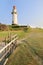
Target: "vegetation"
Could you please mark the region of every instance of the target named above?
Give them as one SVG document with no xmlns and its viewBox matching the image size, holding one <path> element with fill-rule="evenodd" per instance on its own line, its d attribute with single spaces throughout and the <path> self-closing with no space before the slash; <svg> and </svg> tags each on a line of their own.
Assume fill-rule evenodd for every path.
<svg viewBox="0 0 43 65">
<path fill-rule="evenodd" d="M 1 24 L 0 22 L 0 31 L 7 31 L 10 30 L 10 31 L 14 30 L 12 31 L 17 30 L 15 31 L 20 30 L 27 30 L 28 29 L 27 26 L 23 25 L 25 26 L 13 25 L 9 25 Z"/>
<path fill-rule="evenodd" d="M 7 39 L 11 34 L 11 36 L 15 34 L 18 34 L 19 38 L 21 38 L 26 35 L 23 34 L 25 34 L 24 31 L 25 33 L 28 29 L 27 26 L 23 26 L 13 25 L 9 25 L 1 24 L 0 22 L 0 40 L 4 40 L 6 36 Z M 3 39 L 3 37 L 4 37 L 4 38 Z"/>
<path fill-rule="evenodd" d="M 17 47 L 9 58 L 9 59 L 6 65 L 43 65 L 43 29 L 38 28 L 34 29 L 36 28 L 30 30 L 30 29 L 27 31 L 28 32 L 23 32 L 27 34 L 25 34 L 26 39 L 22 40 L 22 43 L 17 46 L 19 47 Z M 29 33 L 29 30 L 31 31 Z"/>
<path fill-rule="evenodd" d="M 3 24 L 0 23 L 0 31 L 9 30 L 9 27 L 7 25 Z"/>
<path fill-rule="evenodd" d="M 14 51 L 9 57 L 8 61 L 6 65 L 43 65 L 43 29 L 39 28 L 32 28 L 28 27 L 27 31 L 26 28 L 21 30 L 20 29 L 18 30 L 14 30 L 14 27 L 12 31 L 10 30 L 6 31 L 0 31 L 0 41 L 1 39 L 1 38 L 8 37 L 8 35 L 9 35 L 12 34 L 10 35 L 18 34 L 18 39 L 19 37 L 18 41 L 19 40 L 23 39 L 22 40 L 20 44 L 19 43 L 16 49 Z M 9 26 L 11 30 L 12 27 L 10 26 Z"/>
</svg>

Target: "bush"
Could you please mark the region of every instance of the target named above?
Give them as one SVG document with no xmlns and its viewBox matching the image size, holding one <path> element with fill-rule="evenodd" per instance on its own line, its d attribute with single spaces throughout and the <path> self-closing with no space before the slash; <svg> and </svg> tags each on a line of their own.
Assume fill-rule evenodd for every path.
<svg viewBox="0 0 43 65">
<path fill-rule="evenodd" d="M 7 25 L 3 24 L 0 23 L 0 30 L 5 31 L 3 30 L 8 30 L 9 29 Z"/>
</svg>

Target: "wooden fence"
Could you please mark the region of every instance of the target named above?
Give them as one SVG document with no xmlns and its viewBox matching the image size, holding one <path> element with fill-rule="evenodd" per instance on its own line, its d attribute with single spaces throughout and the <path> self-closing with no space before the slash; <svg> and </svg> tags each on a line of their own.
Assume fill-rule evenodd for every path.
<svg viewBox="0 0 43 65">
<path fill-rule="evenodd" d="M 5 48 L 4 46 L 0 51 L 0 65 L 4 64 L 3 63 L 3 60 L 9 56 L 12 52 L 16 46 L 17 44 L 17 38 L 18 40 L 17 34 L 13 36 L 12 35 L 12 39 L 6 46 L 5 44 Z"/>
</svg>

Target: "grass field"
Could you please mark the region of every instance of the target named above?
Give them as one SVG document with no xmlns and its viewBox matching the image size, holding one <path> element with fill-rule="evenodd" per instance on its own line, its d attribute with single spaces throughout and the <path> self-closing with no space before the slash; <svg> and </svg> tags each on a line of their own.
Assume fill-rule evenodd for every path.
<svg viewBox="0 0 43 65">
<path fill-rule="evenodd" d="M 6 65 L 43 65 L 43 29 L 33 29 L 29 30 L 27 32 L 21 31 L 13 31 L 10 33 L 15 34 L 17 33 L 19 37 L 19 39 L 21 39 L 26 38 L 26 39 L 22 41 L 22 43 L 18 45 L 18 46 L 15 50 L 10 56 Z M 4 34 L 0 32 L 0 37 L 2 37 L 1 34 L 3 35 Z M 4 36 L 6 36 L 8 32 L 6 32 L 4 31 L 6 35 Z"/>
<path fill-rule="evenodd" d="M 19 39 L 23 38 L 23 36 L 24 38 L 26 33 L 23 31 L 0 31 L 0 41 L 2 41 L 6 38 L 4 37 L 9 38 L 7 37 L 11 35 L 12 36 L 16 34 L 17 34 Z"/>
</svg>

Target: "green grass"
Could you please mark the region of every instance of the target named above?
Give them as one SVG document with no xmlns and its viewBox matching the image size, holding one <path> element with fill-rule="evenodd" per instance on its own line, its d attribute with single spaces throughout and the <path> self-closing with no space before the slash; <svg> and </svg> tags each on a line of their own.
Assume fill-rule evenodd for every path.
<svg viewBox="0 0 43 65">
<path fill-rule="evenodd" d="M 18 46 L 20 47 L 16 47 L 18 48 L 14 51 L 16 52 L 12 52 L 14 53 L 10 56 L 9 60 L 6 65 L 30 65 L 28 64 L 33 65 L 38 65 L 37 61 L 35 60 L 34 59 L 31 54 L 30 49 L 29 51 L 30 47 L 29 49 L 28 44 L 24 43 L 23 43 Z"/>
<path fill-rule="evenodd" d="M 24 38 L 27 33 L 25 33 L 22 29 L 21 31 L 19 30 L 17 31 L 0 31 L 0 42 L 2 39 L 2 41 L 6 38 L 4 37 L 8 38 L 8 36 L 12 35 L 10 36 L 12 36 L 16 34 L 17 34 L 19 39 L 20 39 Z"/>
<path fill-rule="evenodd" d="M 11 31 L 12 34 L 16 34 L 17 32 L 19 39 L 28 38 L 25 40 L 20 44 L 18 46 L 10 56 L 6 65 L 43 65 L 42 61 L 43 63 L 43 29 L 39 29 L 35 28 L 37 29 L 32 29 L 30 30 L 29 28 L 27 32 L 23 31 Z M 5 32 L 7 33 L 9 32 Z M 6 34 L 6 35 L 7 35 L 8 34 Z"/>
</svg>

